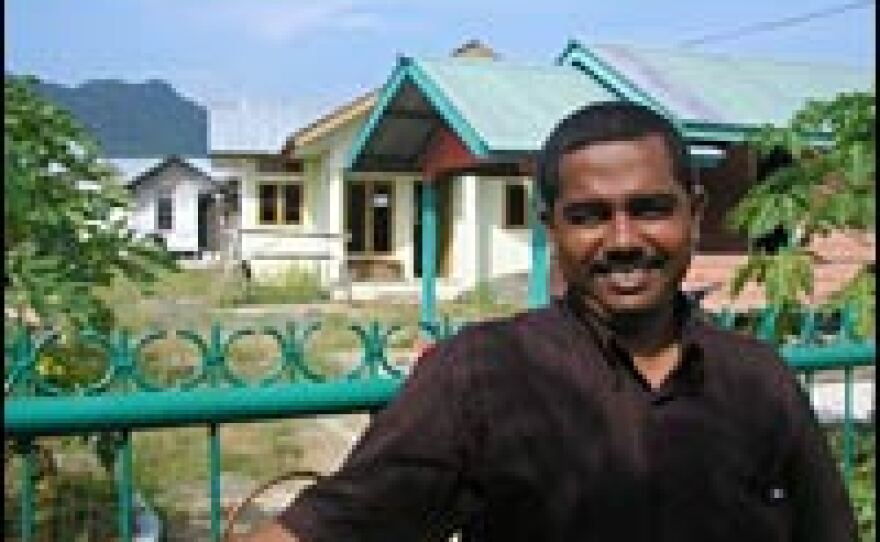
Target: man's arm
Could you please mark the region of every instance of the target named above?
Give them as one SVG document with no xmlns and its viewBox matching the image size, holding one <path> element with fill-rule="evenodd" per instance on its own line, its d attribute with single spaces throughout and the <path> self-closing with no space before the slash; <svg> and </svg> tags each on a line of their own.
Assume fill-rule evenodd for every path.
<svg viewBox="0 0 880 542">
<path fill-rule="evenodd" d="M 233 537 L 233 542 L 305 542 L 300 540 L 285 529 L 279 524 L 273 520 L 264 525 L 260 526 L 255 532 L 243 536 Z"/>
<path fill-rule="evenodd" d="M 238 540 L 250 542 L 333 540 L 394 540 L 415 539 L 427 532 L 452 530 L 454 520 L 449 513 L 455 506 L 459 492 L 458 484 L 465 461 L 461 439 L 472 432 L 463 427 L 462 400 L 466 395 L 461 388 L 458 350 L 466 332 L 460 332 L 458 336 L 425 354 L 418 362 L 397 396 L 387 407 L 375 415 L 366 431 L 337 472 L 323 477 L 307 488 L 272 522 L 258 528 L 256 532 Z"/>
</svg>

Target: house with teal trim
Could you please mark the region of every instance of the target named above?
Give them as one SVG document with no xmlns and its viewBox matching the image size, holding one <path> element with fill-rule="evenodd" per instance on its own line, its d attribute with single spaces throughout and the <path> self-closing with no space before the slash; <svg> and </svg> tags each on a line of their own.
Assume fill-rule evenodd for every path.
<svg viewBox="0 0 880 542">
<path fill-rule="evenodd" d="M 626 46 L 589 46 L 572 40 L 554 62 L 543 65 L 501 60 L 477 44 L 450 58 L 426 59 L 401 56 L 381 89 L 361 97 L 291 135 L 282 153 L 303 164 L 303 181 L 314 189 L 312 215 L 325 231 L 342 233 L 337 275 L 332 277 L 338 295 L 370 300 L 389 295 L 421 296 L 426 318 L 437 299 L 449 299 L 481 283 L 528 274 L 530 303 L 539 305 L 562 286 L 541 226 L 536 222 L 531 178 L 534 157 L 545 137 L 563 116 L 588 102 L 623 99 L 643 103 L 667 115 L 681 127 L 709 203 L 698 255 L 687 280 L 687 287 L 708 288 L 725 281 L 748 248 L 746 241 L 726 229 L 723 218 L 727 211 L 773 164 L 760 163 L 743 145 L 744 137 L 762 125 L 783 123 L 809 99 L 830 98 L 844 91 L 867 90 L 873 85 L 870 69 L 727 57 L 680 50 L 657 50 Z M 823 241 L 832 271 L 819 273 L 816 296 L 835 286 L 821 283 L 825 274 L 838 283 L 873 254 L 873 240 L 842 234 Z M 729 304 L 726 290 L 718 289 L 707 297 L 708 304 Z M 746 292 L 739 304 L 759 304 L 758 294 Z"/>
</svg>

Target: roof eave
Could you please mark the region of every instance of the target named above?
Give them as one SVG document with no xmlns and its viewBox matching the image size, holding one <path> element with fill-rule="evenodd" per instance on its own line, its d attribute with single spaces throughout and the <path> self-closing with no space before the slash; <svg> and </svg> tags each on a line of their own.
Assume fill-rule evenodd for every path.
<svg viewBox="0 0 880 542">
<path fill-rule="evenodd" d="M 559 56 L 556 61 L 558 65 L 569 66 L 585 73 L 618 98 L 647 106 L 666 116 L 675 123 L 676 117 L 671 111 L 607 62 L 598 54 L 576 40 L 570 40 L 565 49 Z"/>
<path fill-rule="evenodd" d="M 729 143 L 740 143 L 745 142 L 765 127 L 760 125 L 728 123 L 714 121 L 694 120 L 684 120 L 681 124 L 685 138 L 691 141 L 707 141 Z M 807 134 L 807 142 L 818 147 L 828 146 L 832 140 L 831 134 L 824 133 Z"/>
<path fill-rule="evenodd" d="M 290 135 L 286 140 L 281 150 L 282 154 L 287 154 L 292 157 L 296 154 L 298 149 L 311 147 L 317 141 L 336 131 L 339 127 L 344 126 L 360 116 L 368 114 L 375 105 L 379 90 L 372 90 L 322 116 Z"/>
</svg>

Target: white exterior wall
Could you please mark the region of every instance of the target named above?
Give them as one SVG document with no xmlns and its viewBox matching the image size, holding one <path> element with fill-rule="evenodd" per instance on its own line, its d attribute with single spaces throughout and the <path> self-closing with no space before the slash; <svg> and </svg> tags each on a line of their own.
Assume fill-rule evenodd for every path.
<svg viewBox="0 0 880 542">
<path fill-rule="evenodd" d="M 452 237 L 450 278 L 460 284 L 462 288 L 471 288 L 481 279 L 479 266 L 480 262 L 479 255 L 480 239 L 478 234 L 481 210 L 479 206 L 480 202 L 480 179 L 473 175 L 463 175 L 452 180 Z"/>
<path fill-rule="evenodd" d="M 394 256 L 402 262 L 403 275 L 406 280 L 411 280 L 415 278 L 414 258 L 415 244 L 414 234 L 415 206 L 414 196 L 415 198 L 414 184 L 416 179 L 412 177 L 395 176 L 390 178 L 394 188 L 394 236 L 393 240 Z"/>
<path fill-rule="evenodd" d="M 130 227 L 140 235 L 158 234 L 165 238 L 169 250 L 177 252 L 194 252 L 198 250 L 198 193 L 209 191 L 212 187 L 211 182 L 182 167 L 174 164 L 151 177 L 144 180 L 132 190 L 133 205 L 129 220 Z M 157 230 L 156 201 L 159 196 L 167 193 L 171 195 L 173 201 L 171 230 Z"/>
<path fill-rule="evenodd" d="M 520 182 L 526 185 L 530 193 L 530 183 L 527 178 L 480 178 L 481 217 L 484 221 L 480 223 L 480 236 L 489 242 L 480 246 L 479 260 L 489 267 L 485 272 L 490 277 L 495 278 L 510 274 L 528 272 L 531 264 L 531 232 L 529 228 L 508 228 L 503 225 L 504 201 L 504 186 L 506 182 Z"/>
<path fill-rule="evenodd" d="M 451 259 L 452 265 L 450 281 L 463 290 L 471 289 L 483 281 L 511 274 L 528 272 L 531 264 L 531 232 L 529 228 L 508 228 L 504 226 L 504 185 L 509 182 L 523 183 L 530 192 L 529 178 L 478 177 L 473 175 L 462 175 L 453 180 L 452 197 L 452 236 Z"/>
<path fill-rule="evenodd" d="M 331 152 L 326 155 L 304 160 L 303 174 L 287 173 L 264 173 L 256 171 L 256 157 L 239 159 L 227 165 L 236 169 L 240 178 L 240 225 L 238 233 L 238 252 L 241 259 L 248 261 L 255 279 L 269 281 L 291 269 L 304 270 L 318 274 L 323 285 L 330 286 L 338 279 L 343 260 L 341 176 L 342 163 L 336 153 Z M 299 183 L 303 189 L 302 223 L 294 225 L 260 224 L 258 218 L 259 207 L 258 186 L 260 182 Z"/>
</svg>

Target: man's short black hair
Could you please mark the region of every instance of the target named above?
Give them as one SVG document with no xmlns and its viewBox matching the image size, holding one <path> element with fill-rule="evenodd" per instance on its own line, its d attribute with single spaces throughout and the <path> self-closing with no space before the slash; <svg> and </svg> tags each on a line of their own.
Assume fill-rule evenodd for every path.
<svg viewBox="0 0 880 542">
<path fill-rule="evenodd" d="M 596 143 L 637 139 L 654 134 L 662 135 L 671 158 L 675 177 L 689 193 L 694 191 L 687 148 L 680 133 L 670 120 L 649 108 L 633 103 L 616 101 L 593 103 L 577 110 L 559 122 L 547 139 L 537 158 L 536 178 L 544 208 L 550 210 L 559 194 L 559 168 L 562 155 Z"/>
</svg>

